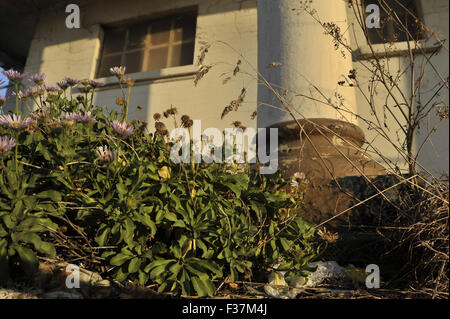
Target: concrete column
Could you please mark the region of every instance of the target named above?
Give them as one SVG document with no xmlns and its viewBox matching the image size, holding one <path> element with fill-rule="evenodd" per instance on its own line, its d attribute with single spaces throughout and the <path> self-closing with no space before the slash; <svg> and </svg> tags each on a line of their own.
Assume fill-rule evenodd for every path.
<svg viewBox="0 0 450 319">
<path fill-rule="evenodd" d="M 336 50 L 331 36 L 324 34 L 324 28 L 310 15 L 299 7 L 299 0 L 258 0 L 258 71 L 283 94 L 291 107 L 303 128 L 302 133 L 309 137 L 300 139 L 300 129 L 290 114 L 264 104 L 283 107 L 274 94 L 261 83 L 258 87 L 258 127 L 277 127 L 279 134 L 279 164 L 286 178 L 291 178 L 295 172 L 303 171 L 310 182 L 304 196 L 304 208 L 299 214 L 306 218 L 315 222 L 321 222 L 351 206 L 353 201 L 333 184 L 334 178 L 339 178 L 356 197 L 366 181 L 360 175 L 373 176 L 384 174 L 384 169 L 377 163 L 371 160 L 359 149 L 365 141 L 364 133 L 357 125 L 356 117 L 350 114 L 357 112 L 355 88 L 337 85 L 353 69 L 351 56 L 346 52 L 344 57 L 340 47 Z M 345 0 L 315 0 L 310 4 L 323 22 L 335 23 L 340 29 L 342 37 L 347 37 L 348 29 Z M 331 106 L 301 96 L 302 94 L 324 102 L 337 102 L 336 92 L 344 99 L 344 104 L 349 112 L 339 112 Z M 333 227 L 346 224 L 348 215 L 335 220 Z M 281 66 L 269 67 L 273 62 Z"/>
<path fill-rule="evenodd" d="M 336 110 L 329 106 L 297 95 L 302 94 L 315 97 L 323 101 L 323 97 L 311 87 L 314 85 L 326 96 L 333 99 L 336 91 L 344 97 L 346 106 L 352 111 L 356 111 L 355 88 L 338 86 L 337 82 L 343 79 L 353 67 L 351 56 L 342 56 L 341 49 L 335 50 L 331 36 L 325 35 L 323 27 L 308 14 L 299 7 L 299 0 L 258 0 L 258 65 L 259 71 L 268 81 L 288 90 L 287 99 L 293 107 L 299 111 L 298 118 L 321 118 L 344 119 Z M 314 0 L 310 6 L 316 10 L 322 21 L 336 23 L 343 33 L 348 28 L 346 9 L 346 1 L 340 0 Z M 258 111 L 258 127 L 266 127 L 276 123 L 291 120 L 290 115 L 267 106 L 261 105 Z M 261 85 L 258 89 L 258 101 L 278 106 L 280 105 L 275 96 Z M 345 113 L 346 120 L 355 123 L 355 118 Z M 276 67 L 267 67 L 273 62 L 279 62 L 283 65 Z M 346 31 L 344 38 L 348 35 Z"/>
</svg>

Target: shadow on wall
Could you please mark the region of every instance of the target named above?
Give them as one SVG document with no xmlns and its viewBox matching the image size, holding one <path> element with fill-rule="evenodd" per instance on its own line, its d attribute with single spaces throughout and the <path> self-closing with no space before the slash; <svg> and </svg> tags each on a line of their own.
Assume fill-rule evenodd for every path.
<svg viewBox="0 0 450 319">
<path fill-rule="evenodd" d="M 149 119 L 151 114 L 150 99 L 151 86 L 147 84 L 142 84 L 136 83 L 131 89 L 131 94 L 129 102 L 128 118 L 129 122 L 135 119 L 140 120 L 145 120 Z M 105 87 L 95 92 L 94 99 L 94 105 L 103 108 L 109 112 L 114 110 L 120 113 L 122 112 L 121 108 L 117 105 L 116 100 L 118 97 L 122 97 L 122 93 L 119 86 L 114 86 L 110 87 Z M 125 94 L 127 94 L 127 90 L 125 87 Z M 150 126 L 148 126 L 149 130 Z"/>
<path fill-rule="evenodd" d="M 212 2 L 208 0 L 175 0 L 171 1 L 157 0 L 153 1 L 143 0 L 134 0 L 131 4 L 118 0 L 77 1 L 81 14 L 81 29 L 69 29 L 65 27 L 65 20 L 68 14 L 65 10 L 65 6 L 69 1 L 46 1 L 52 5 L 43 6 L 29 14 L 39 16 L 39 22 L 34 30 L 34 34 L 26 62 L 25 71 L 29 73 L 45 73 L 47 77 L 46 82 L 52 85 L 59 81 L 65 76 L 81 79 L 86 78 L 95 78 L 101 50 L 102 34 L 101 25 L 115 25 L 113 24 L 144 18 L 158 17 L 161 13 L 168 14 L 187 7 L 198 6 L 200 15 L 218 14 L 237 10 L 241 7 L 256 7 L 256 1 L 243 1 L 239 4 L 225 0 Z M 133 88 L 133 95 L 130 101 L 130 121 L 135 117 L 141 119 L 151 119 L 149 106 L 152 82 L 148 81 L 137 83 Z M 120 89 L 112 85 L 98 92 L 95 100 L 95 104 L 107 105 L 109 109 L 118 109 L 115 103 L 116 97 L 121 95 Z M 0 17 L 7 15 L 7 11 L 0 12 Z M 143 106 L 143 110 L 137 110 L 138 103 Z M 15 10 L 10 5 L 6 10 Z M 31 85 L 30 81 L 26 81 L 25 85 Z M 167 107 L 171 106 L 169 101 Z"/>
</svg>

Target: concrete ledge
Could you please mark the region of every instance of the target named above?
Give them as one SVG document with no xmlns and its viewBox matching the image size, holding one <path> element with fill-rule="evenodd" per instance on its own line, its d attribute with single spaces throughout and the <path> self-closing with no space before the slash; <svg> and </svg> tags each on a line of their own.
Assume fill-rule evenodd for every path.
<svg viewBox="0 0 450 319">
<path fill-rule="evenodd" d="M 131 78 L 131 79 L 135 80 L 135 85 L 151 82 L 158 80 L 167 80 L 179 78 L 189 76 L 193 76 L 198 70 L 197 66 L 191 65 L 184 65 L 186 66 L 181 66 L 149 71 L 147 72 L 141 72 L 126 74 L 126 76 Z M 114 88 L 120 87 L 115 76 L 111 76 L 109 77 L 99 78 L 95 79 L 106 83 L 107 84 L 98 91 Z"/>
<path fill-rule="evenodd" d="M 354 61 L 372 59 L 376 58 L 381 59 L 392 57 L 409 56 L 409 49 L 403 49 L 401 50 L 396 50 L 380 52 L 368 53 L 364 53 L 360 51 L 353 52 L 352 59 Z M 438 53 L 443 46 L 436 46 L 414 49 L 412 49 L 413 56 L 414 55 Z"/>
</svg>

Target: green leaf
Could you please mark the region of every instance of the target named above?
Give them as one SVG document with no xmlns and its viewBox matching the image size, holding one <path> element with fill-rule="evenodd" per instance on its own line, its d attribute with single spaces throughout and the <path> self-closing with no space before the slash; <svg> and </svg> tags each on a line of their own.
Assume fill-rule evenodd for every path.
<svg viewBox="0 0 450 319">
<path fill-rule="evenodd" d="M 164 215 L 165 218 L 170 221 L 176 222 L 178 219 L 176 214 L 171 212 L 166 212 Z"/>
<path fill-rule="evenodd" d="M 145 214 L 146 215 L 142 215 L 140 220 L 143 224 L 151 229 L 151 236 L 153 236 L 156 234 L 157 228 L 155 223 L 149 216 Z"/>
<path fill-rule="evenodd" d="M 130 262 L 128 266 L 128 271 L 129 273 L 133 273 L 137 272 L 140 268 L 142 261 L 140 258 L 136 257 L 130 261 Z"/>
<path fill-rule="evenodd" d="M 6 226 L 8 229 L 12 229 L 16 226 L 16 222 L 12 220 L 11 216 L 9 215 L 5 215 L 3 216 L 2 217 L 3 221 Z"/>
<path fill-rule="evenodd" d="M 281 237 L 280 236 L 279 240 L 282 246 L 285 251 L 289 251 L 293 243 L 292 241 L 285 239 L 287 238 Z"/>
<path fill-rule="evenodd" d="M 138 272 L 138 276 L 139 284 L 141 285 L 145 285 L 147 283 L 149 276 L 144 272 L 140 270 Z"/>
<path fill-rule="evenodd" d="M 215 287 L 211 281 L 207 276 L 198 277 L 194 275 L 191 279 L 193 286 L 199 297 L 210 296 L 214 295 L 215 289 Z"/>
<path fill-rule="evenodd" d="M 127 193 L 128 191 L 128 190 L 124 184 L 120 183 L 119 182 L 116 186 L 118 192 L 123 195 Z"/>
<path fill-rule="evenodd" d="M 50 243 L 42 241 L 40 246 L 36 248 L 38 252 L 45 254 L 50 257 L 53 258 L 54 258 L 56 254 L 56 250 L 54 246 Z"/>
<path fill-rule="evenodd" d="M 229 189 L 235 193 L 237 197 L 240 197 L 241 195 L 241 188 L 234 184 L 230 183 L 223 183 L 223 185 L 227 186 Z"/>
<path fill-rule="evenodd" d="M 147 273 L 154 268 L 161 266 L 165 266 L 170 263 L 175 261 L 172 259 L 160 259 L 156 260 L 147 265 L 144 269 L 145 272 Z"/>
<path fill-rule="evenodd" d="M 125 280 L 128 276 L 128 273 L 125 271 L 124 271 L 123 267 L 120 267 L 117 271 L 114 276 L 116 280 L 120 282 Z"/>
<path fill-rule="evenodd" d="M 279 265 L 276 269 L 278 271 L 286 271 L 290 270 L 293 266 L 293 262 L 291 259 L 291 261 L 283 263 L 284 264 Z"/>
<path fill-rule="evenodd" d="M 42 192 L 41 192 L 36 195 L 38 199 L 39 198 L 48 199 L 48 198 L 55 202 L 59 202 L 62 200 L 62 196 L 60 192 L 53 190 L 47 190 Z"/>
<path fill-rule="evenodd" d="M 110 263 L 111 265 L 116 266 L 120 266 L 133 257 L 127 254 L 119 253 L 112 258 L 111 257 Z"/>
<path fill-rule="evenodd" d="M 101 232 L 95 239 L 99 246 L 104 246 L 107 241 L 108 237 L 111 232 L 111 229 L 108 227 L 104 227 L 105 228 L 101 229 Z"/>
<path fill-rule="evenodd" d="M 37 271 L 39 263 L 37 259 L 36 255 L 34 251 L 28 248 L 17 245 L 15 245 L 14 249 L 18 254 L 21 260 L 21 264 L 25 272 L 29 275 L 31 275 Z"/>
<path fill-rule="evenodd" d="M 124 220 L 125 226 L 125 231 L 124 240 L 128 245 L 132 245 L 132 243 L 134 235 L 134 231 L 136 227 L 131 219 L 128 218 Z"/>
<path fill-rule="evenodd" d="M 217 276 L 221 278 L 223 274 L 221 269 L 218 265 L 218 264 L 211 260 L 203 260 L 198 258 L 192 257 L 194 258 L 190 258 L 189 261 L 190 264 L 199 266 L 212 272 Z"/>
</svg>

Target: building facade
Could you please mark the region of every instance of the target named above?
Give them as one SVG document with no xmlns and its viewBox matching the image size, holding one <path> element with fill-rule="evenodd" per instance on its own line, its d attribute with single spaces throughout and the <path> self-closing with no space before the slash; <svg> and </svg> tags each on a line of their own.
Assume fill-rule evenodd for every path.
<svg viewBox="0 0 450 319">
<path fill-rule="evenodd" d="M 363 31 L 356 29 L 357 19 L 347 0 L 313 0 L 310 5 L 317 15 L 304 12 L 305 1 L 291 0 L 141 0 L 125 1 L 115 0 L 75 1 L 80 8 L 81 28 L 66 28 L 66 1 L 48 0 L 37 6 L 27 0 L 1 4 L 1 24 L 8 24 L 0 30 L 0 58 L 5 68 L 14 67 L 29 73 L 45 73 L 48 84 L 53 84 L 65 77 L 98 79 L 107 83 L 96 95 L 95 104 L 114 109 L 120 89 L 108 72 L 110 66 L 127 65 L 129 77 L 136 81 L 130 103 L 130 117 L 149 121 L 149 129 L 153 128 L 152 116 L 172 106 L 194 119 L 200 119 L 204 127 L 227 128 L 236 120 L 248 128 L 266 127 L 293 120 L 292 115 L 277 108 L 283 107 L 279 99 L 261 82 L 261 76 L 276 87 L 286 100 L 296 111 L 294 116 L 301 119 L 325 119 L 332 126 L 338 123 L 351 123 L 362 131 L 366 140 L 360 145 L 363 149 L 366 142 L 372 143 L 381 153 L 363 153 L 384 165 L 382 158 L 388 159 L 402 169 L 407 168 L 394 146 L 385 140 L 397 141 L 400 148 L 403 139 L 401 127 L 407 123 L 398 123 L 396 114 L 387 114 L 383 120 L 388 133 L 383 137 L 362 119 L 375 119 L 366 98 L 372 93 L 367 91 L 373 74 L 361 65 L 361 61 L 370 61 L 375 53 L 384 58 L 391 72 L 398 70 L 402 75 L 396 84 L 403 93 L 411 89 L 411 82 L 418 74 L 408 74 L 407 40 L 396 38 L 388 49 L 382 42 L 375 45 L 377 52 L 372 52 L 366 42 Z M 425 51 L 415 52 L 422 64 L 432 63 L 433 69 L 422 76 L 421 100 L 448 106 L 448 48 L 433 37 L 424 41 Z M 449 155 L 449 134 L 448 119 L 444 120 L 430 139 L 427 134 L 439 120 L 439 115 L 434 113 L 425 118 L 415 141 L 416 149 L 421 149 L 419 161 L 425 169 L 437 176 L 448 171 Z M 448 0 L 410 1 L 403 0 L 442 41 L 448 39 Z M 324 26 L 315 20 L 318 16 L 323 22 L 333 22 L 341 31 L 340 37 L 356 54 L 344 56 L 331 36 L 324 33 Z M 384 104 L 395 105 L 394 97 L 386 99 L 387 94 L 380 86 L 372 101 L 379 114 L 383 114 Z M 223 108 L 239 96 L 244 87 L 246 91 L 245 98 L 238 110 L 221 119 Z M 195 84 L 199 66 L 195 63 L 206 45 L 210 45 L 202 63 L 212 68 Z M 362 89 L 346 85 L 339 85 L 354 68 Z M 345 101 L 346 113 L 332 107 L 340 100 Z M 436 83 L 447 84 L 436 97 Z M 257 119 L 251 115 L 258 109 Z M 363 6 L 376 1 L 366 1 Z"/>
</svg>

